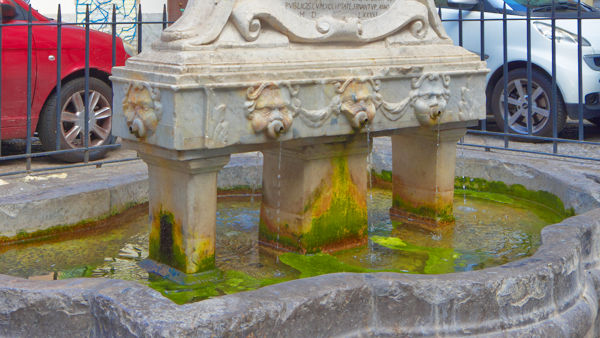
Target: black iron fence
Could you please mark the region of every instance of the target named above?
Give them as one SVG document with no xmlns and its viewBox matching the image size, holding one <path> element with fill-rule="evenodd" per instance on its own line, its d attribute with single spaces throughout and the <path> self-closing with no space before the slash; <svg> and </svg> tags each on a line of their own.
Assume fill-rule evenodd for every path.
<svg viewBox="0 0 600 338">
<path fill-rule="evenodd" d="M 136 160 L 134 155 L 113 159 L 103 159 L 105 152 L 121 147 L 110 133 L 111 116 L 110 67 L 122 65 L 127 56 L 141 52 L 143 47 L 143 31 L 152 25 L 165 29 L 169 23 L 165 4 L 162 11 L 162 20 L 156 21 L 143 20 L 142 5 L 137 6 L 137 19 L 133 21 L 117 21 L 117 9 L 113 4 L 110 22 L 93 22 L 90 18 L 90 8 L 86 6 L 85 20 L 81 22 L 64 22 L 59 4 L 55 20 L 43 17 L 29 6 L 25 7 L 19 2 L 7 3 L 3 3 L 1 9 L 0 38 L 2 45 L 0 56 L 0 134 L 0 170 L 3 165 L 9 169 L 0 171 L 0 176 L 92 165 L 99 166 L 103 164 Z M 117 35 L 119 25 L 134 25 L 136 36 L 133 47 L 123 43 Z M 55 83 L 47 94 L 38 89 L 52 72 Z M 101 38 L 94 28 L 110 25 L 110 31 Z M 51 62 L 53 69 L 48 69 L 48 63 L 44 64 L 46 55 Z M 103 125 L 98 124 L 98 120 L 105 120 Z M 103 42 L 92 43 L 94 38 Z M 18 93 L 19 85 L 25 90 Z M 19 75 L 18 68 L 24 71 Z M 69 27 L 81 27 L 74 30 Z"/>
<path fill-rule="evenodd" d="M 482 60 L 487 60 L 491 70 L 486 91 L 488 118 L 480 121 L 480 126 L 469 130 L 466 138 L 460 141 L 465 146 L 558 156 L 579 159 L 600 161 L 600 129 L 594 124 L 600 124 L 600 41 L 585 38 L 584 22 L 595 22 L 585 28 L 592 33 L 594 29 L 600 30 L 600 13 L 579 2 L 525 2 L 486 0 L 440 0 L 438 11 L 446 30 L 456 43 L 480 55 Z M 0 56 L 0 147 L 0 167 L 10 165 L 10 169 L 0 171 L 0 176 L 81 166 L 94 165 L 135 160 L 133 155 L 115 159 L 101 159 L 104 152 L 119 147 L 111 135 L 103 132 L 107 125 L 98 126 L 96 121 L 110 118 L 97 103 L 103 99 L 98 80 L 110 86 L 109 73 L 103 73 L 89 63 L 98 52 L 90 41 L 95 26 L 108 24 L 91 22 L 88 6 L 84 22 L 64 22 L 58 6 L 56 20 L 46 20 L 30 8 L 17 7 L 17 13 L 6 13 L 13 10 L 3 4 L 1 10 L 0 38 L 3 44 Z M 6 94 L 11 83 L 4 78 L 15 58 L 7 59 L 5 38 L 15 33 L 16 26 L 27 42 L 21 46 L 26 78 L 23 96 L 26 103 L 20 110 L 11 111 L 15 106 L 7 103 L 19 99 Z M 117 21 L 116 10 L 113 5 L 110 27 L 109 60 L 104 60 L 112 66 L 119 66 L 120 41 L 117 35 L 119 25 L 134 25 L 136 31 L 135 50 L 142 52 L 144 31 L 150 24 L 165 29 L 168 24 L 165 5 L 161 20 L 144 22 L 141 5 L 137 9 L 137 19 L 133 21 Z M 45 98 L 35 87 L 34 72 L 47 71 L 33 43 L 34 34 L 42 27 L 54 27 L 55 38 L 47 40 L 54 44 L 55 55 L 51 55 L 55 85 Z M 82 49 L 84 65 L 72 74 L 65 74 L 65 57 L 71 59 L 72 48 Z M 84 38 L 80 47 L 66 42 L 66 27 L 81 26 Z M 25 145 L 17 150 L 8 149 L 14 135 L 20 135 L 18 143 Z M 80 93 L 70 98 L 74 102 L 65 102 L 65 91 Z M 565 72 L 563 62 L 567 62 L 575 68 Z M 78 79 L 81 88 L 73 89 L 73 81 Z M 38 159 L 46 159 L 39 165 L 31 166 Z M 64 160 L 78 163 L 65 164 Z M 597 55 L 592 48 L 599 48 Z"/>
<path fill-rule="evenodd" d="M 538 0 L 494 0 L 436 1 L 439 15 L 448 33 L 458 45 L 466 47 L 488 62 L 490 73 L 486 89 L 487 112 L 488 118 L 480 121 L 479 127 L 468 130 L 468 136 L 477 136 L 461 140 L 465 146 L 521 152 L 595 161 L 600 161 L 600 89 L 600 55 L 593 48 L 600 52 L 600 39 L 594 34 L 600 30 L 600 11 L 580 1 Z M 487 137 L 486 142 L 472 143 L 479 137 Z M 494 122 L 495 128 L 490 128 L 489 121 Z"/>
</svg>

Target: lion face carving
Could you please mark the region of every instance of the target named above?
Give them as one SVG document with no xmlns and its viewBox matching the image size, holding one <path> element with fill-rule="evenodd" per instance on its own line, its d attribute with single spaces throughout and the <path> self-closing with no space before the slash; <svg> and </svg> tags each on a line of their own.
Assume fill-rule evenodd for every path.
<svg viewBox="0 0 600 338">
<path fill-rule="evenodd" d="M 341 104 L 340 111 L 344 113 L 352 125 L 354 129 L 361 129 L 370 121 L 372 121 L 376 113 L 376 107 L 373 98 L 371 85 L 366 82 L 361 82 L 353 81 L 343 88 L 340 97 Z"/>
<path fill-rule="evenodd" d="M 247 118 L 250 120 L 253 130 L 257 133 L 265 131 L 270 138 L 276 138 L 281 134 L 287 131 L 291 126 L 293 119 L 293 114 L 290 110 L 290 94 L 282 90 L 277 86 L 273 84 L 264 84 L 256 88 L 248 88 L 247 97 L 246 105 L 248 110 Z"/>
<path fill-rule="evenodd" d="M 413 82 L 413 90 L 411 91 L 412 103 L 415 115 L 422 125 L 432 125 L 438 122 L 441 115 L 445 112 L 450 94 L 449 87 L 450 78 L 446 75 L 428 74 Z"/>
</svg>

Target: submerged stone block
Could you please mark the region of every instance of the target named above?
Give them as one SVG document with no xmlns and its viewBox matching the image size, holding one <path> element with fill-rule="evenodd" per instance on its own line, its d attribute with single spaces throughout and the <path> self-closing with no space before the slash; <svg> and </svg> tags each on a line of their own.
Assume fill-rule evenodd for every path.
<svg viewBox="0 0 600 338">
<path fill-rule="evenodd" d="M 368 226 L 366 198 L 367 144 L 363 134 L 344 143 L 340 142 L 297 147 L 288 147 L 264 151 L 263 180 L 263 198 L 259 228 L 261 242 L 280 249 L 306 253 L 333 251 L 366 244 Z"/>
<path fill-rule="evenodd" d="M 436 229 L 441 226 L 450 225 L 454 223 L 453 208 L 454 186 L 456 151 L 456 145 L 458 141 L 466 132 L 466 128 L 455 128 L 449 129 L 441 128 L 405 130 L 396 135 L 392 136 L 392 161 L 393 203 L 390 212 L 392 217 L 411 223 L 416 223 L 428 229 Z"/>
</svg>

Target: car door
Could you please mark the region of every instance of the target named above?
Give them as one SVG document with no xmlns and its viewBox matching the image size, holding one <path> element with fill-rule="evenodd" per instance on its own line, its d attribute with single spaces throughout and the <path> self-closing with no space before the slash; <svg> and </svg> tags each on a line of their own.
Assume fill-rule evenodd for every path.
<svg viewBox="0 0 600 338">
<path fill-rule="evenodd" d="M 26 11 L 11 0 L 0 0 L 1 3 L 15 6 L 17 15 L 12 20 L 5 22 L 2 28 L 1 53 L 2 57 L 1 72 L 1 86 L 0 111 L 2 139 L 19 138 L 23 138 L 27 136 L 27 78 L 28 40 L 27 15 Z M 32 99 L 34 96 L 36 67 L 35 42 L 32 37 L 31 78 L 31 89 Z M 35 130 L 35 124 L 31 128 Z"/>
</svg>

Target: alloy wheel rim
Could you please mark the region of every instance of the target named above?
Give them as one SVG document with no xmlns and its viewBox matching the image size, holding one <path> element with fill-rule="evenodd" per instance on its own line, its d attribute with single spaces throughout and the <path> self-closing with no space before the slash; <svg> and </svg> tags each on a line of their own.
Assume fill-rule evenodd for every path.
<svg viewBox="0 0 600 338">
<path fill-rule="evenodd" d="M 84 90 L 76 92 L 67 99 L 61 110 L 61 131 L 64 140 L 70 148 L 79 148 L 84 146 L 85 118 Z M 110 103 L 99 91 L 89 90 L 89 96 L 88 109 L 89 113 L 88 146 L 98 146 L 106 143 L 110 135 L 112 119 L 112 111 Z"/>
<path fill-rule="evenodd" d="M 514 79 L 508 82 L 508 124 L 511 129 L 520 134 L 528 134 L 528 122 L 529 106 L 527 88 L 527 79 L 520 78 Z M 531 125 L 532 134 L 536 134 L 545 127 L 550 120 L 550 100 L 548 94 L 545 90 L 534 81 L 531 84 L 532 90 Z M 502 114 L 502 118 L 505 119 L 504 106 L 504 90 L 502 92 L 499 102 L 499 110 Z"/>
</svg>

